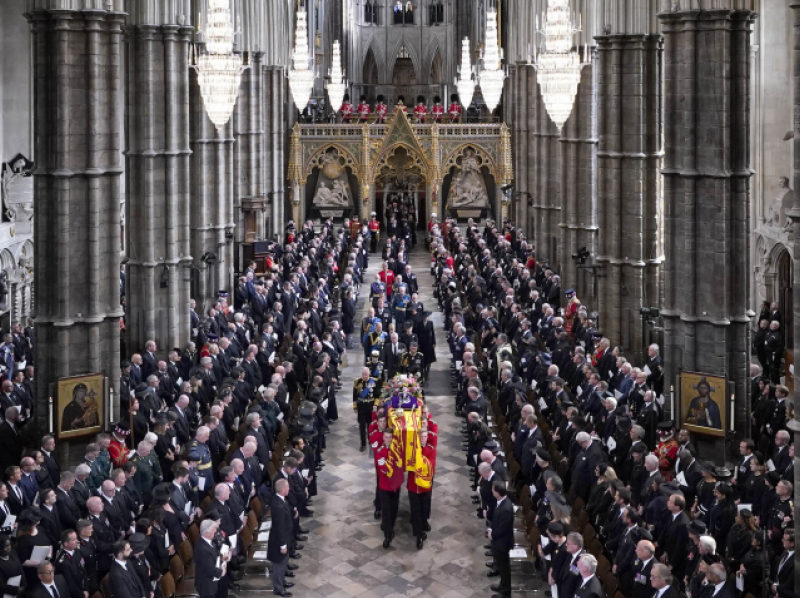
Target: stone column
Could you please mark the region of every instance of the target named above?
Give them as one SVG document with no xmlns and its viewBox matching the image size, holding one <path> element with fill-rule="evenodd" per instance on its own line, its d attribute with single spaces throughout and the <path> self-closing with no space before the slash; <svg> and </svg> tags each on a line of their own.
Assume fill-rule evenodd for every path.
<svg viewBox="0 0 800 598">
<path fill-rule="evenodd" d="M 559 141 L 560 133 L 548 115 L 537 84 L 535 96 L 531 95 L 530 102 L 536 104 L 535 108 L 528 112 L 535 118 L 529 129 L 530 143 L 535 144 L 535 162 L 529 164 L 529 173 L 533 171 L 533 187 L 534 191 L 530 191 L 534 198 L 532 209 L 533 225 L 533 236 L 538 260 L 558 270 L 561 259 L 559 255 L 560 221 L 560 212 L 562 207 L 561 188 L 561 149 Z"/>
<path fill-rule="evenodd" d="M 231 120 L 220 130 L 215 127 L 206 114 L 195 73 L 190 72 L 190 134 L 192 154 L 191 161 L 190 234 L 191 255 L 194 261 L 193 269 L 192 292 L 199 308 L 204 311 L 213 304 L 220 289 L 232 290 L 233 259 L 232 254 L 234 221 L 233 216 L 233 126 Z"/>
<path fill-rule="evenodd" d="M 269 217 L 264 230 L 269 235 L 281 235 L 285 224 L 288 218 L 285 213 L 286 192 L 285 194 L 286 164 L 285 156 L 289 131 L 287 127 L 287 107 L 294 115 L 294 105 L 289 106 L 288 87 L 283 68 L 269 67 L 264 69 L 264 79 L 266 118 L 265 178 L 267 191 L 269 195 Z M 305 201 L 301 196 L 300 201 Z"/>
<path fill-rule="evenodd" d="M 793 11 L 793 88 L 794 94 L 793 103 L 794 155 L 793 172 L 795 189 L 799 189 L 800 177 L 800 2 L 792 2 L 791 7 Z M 793 277 L 795 281 L 800 281 L 800 194 L 795 193 L 793 208 L 786 213 L 792 224 L 792 257 Z M 793 293 L 793 311 L 794 339 L 800 339 L 800 293 Z M 800 446 L 800 409 L 795 408 L 795 418 L 788 421 L 788 427 L 794 435 L 794 447 Z M 794 588 L 800 587 L 800 552 L 795 551 Z M 794 344 L 794 363 L 800 363 L 800 340 L 796 340 Z M 800 384 L 795 383 L 793 395 L 795 406 L 800 405 Z M 794 497 L 795 509 L 800 503 L 800 484 L 794 484 Z M 800 519 L 795 512 L 795 536 L 800 532 Z M 800 463 L 795 463 L 795 480 L 800 479 Z"/>
<path fill-rule="evenodd" d="M 239 243 L 265 239 L 267 217 L 266 210 L 264 142 L 265 138 L 264 119 L 265 108 L 263 82 L 262 54 L 258 52 L 250 53 L 250 67 L 244 71 L 239 95 L 234 113 L 235 140 L 234 159 L 234 212 L 236 221 L 235 240 Z"/>
<path fill-rule="evenodd" d="M 560 233 L 560 255 L 562 286 L 574 288 L 583 303 L 594 309 L 596 290 L 591 270 L 580 268 L 571 256 L 584 246 L 593 256 L 597 228 L 595 208 L 596 202 L 597 132 L 596 87 L 596 73 L 593 63 L 582 68 L 580 84 L 571 115 L 564 125 L 560 140 L 562 165 L 561 195 L 563 203 L 561 212 Z"/>
<path fill-rule="evenodd" d="M 641 306 L 657 307 L 660 303 L 659 269 L 662 258 L 659 227 L 661 222 L 659 203 L 661 190 L 659 170 L 662 150 L 661 129 L 661 75 L 662 41 L 659 35 L 621 34 L 598 36 L 598 103 L 599 117 L 598 178 L 598 214 L 600 233 L 597 254 L 599 293 L 598 304 L 603 332 L 615 343 L 621 344 L 629 358 L 643 359 L 644 343 L 640 311 Z"/>
<path fill-rule="evenodd" d="M 189 167 L 190 159 L 188 115 L 189 101 L 187 60 L 192 28 L 176 24 L 152 24 L 146 10 L 138 10 L 126 28 L 128 51 L 126 182 L 127 289 L 127 339 L 130 350 L 141 350 L 148 339 L 156 340 L 160 348 L 182 346 L 189 340 L 190 328 L 188 313 L 191 272 L 191 257 L 189 247 Z"/>
<path fill-rule="evenodd" d="M 53 9 L 57 2 L 33 2 L 28 18 L 32 26 L 33 41 L 35 170 L 34 175 L 35 250 L 37 343 L 35 348 L 37 372 L 36 425 L 41 433 L 48 429 L 48 398 L 50 387 L 61 377 L 92 372 L 101 373 L 113 381 L 119 372 L 120 346 L 119 318 L 122 314 L 119 301 L 119 208 L 122 167 L 120 111 L 123 105 L 120 76 L 123 13 L 99 8 L 83 10 Z"/>
<path fill-rule="evenodd" d="M 665 295 L 662 313 L 664 320 L 666 384 L 673 384 L 679 371 L 707 372 L 734 382 L 736 435 L 745 438 L 750 430 L 749 365 L 750 338 L 749 297 L 750 190 L 749 145 L 749 76 L 750 28 L 756 14 L 748 10 L 715 9 L 660 13 L 664 36 L 665 102 L 665 155 L 663 168 L 665 205 Z M 718 442 L 714 451 L 720 458 L 724 450 Z M 728 420 L 723 428 L 730 429 Z"/>
</svg>

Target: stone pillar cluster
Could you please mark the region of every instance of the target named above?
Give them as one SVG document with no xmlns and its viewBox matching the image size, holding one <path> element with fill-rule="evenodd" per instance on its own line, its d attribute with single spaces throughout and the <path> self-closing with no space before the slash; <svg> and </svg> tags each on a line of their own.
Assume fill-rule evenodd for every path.
<svg viewBox="0 0 800 598">
<path fill-rule="evenodd" d="M 736 399 L 734 429 L 741 433 L 749 429 L 750 404 L 749 367 L 750 336 L 749 293 L 750 176 L 749 159 L 749 77 L 750 31 L 755 14 L 748 10 L 715 9 L 660 13 L 664 36 L 664 80 L 665 152 L 663 173 L 665 205 L 665 292 L 663 310 L 667 380 L 673 380 L 680 371 L 713 372 L 733 382 Z M 730 422 L 723 422 L 724 429 L 730 429 Z"/>
<path fill-rule="evenodd" d="M 189 337 L 188 309 L 190 296 L 191 256 L 189 244 L 190 180 L 188 53 L 193 28 L 184 25 L 147 23 L 146 12 L 141 12 L 143 23 L 130 22 L 126 28 L 128 55 L 126 170 L 127 294 L 127 339 L 130 347 L 141 348 L 147 339 L 156 339 L 164 347 L 183 346 Z"/>
<path fill-rule="evenodd" d="M 84 373 L 100 373 L 110 377 L 118 372 L 120 353 L 119 257 L 120 187 L 122 174 L 121 131 L 121 71 L 123 14 L 113 9 L 75 10 L 50 10 L 52 3 L 33 3 L 29 17 L 33 36 L 35 164 L 34 178 L 36 305 L 37 427 L 44 432 L 48 427 L 48 395 L 58 378 Z"/>
<path fill-rule="evenodd" d="M 659 204 L 661 195 L 659 171 L 662 147 L 660 86 L 662 42 L 660 35 L 634 34 L 598 36 L 598 96 L 599 126 L 597 210 L 600 229 L 597 257 L 599 294 L 598 303 L 604 333 L 624 347 L 627 355 L 642 357 L 645 342 L 639 310 L 643 306 L 659 306 L 659 268 L 661 257 L 659 226 L 660 222 Z"/>
</svg>

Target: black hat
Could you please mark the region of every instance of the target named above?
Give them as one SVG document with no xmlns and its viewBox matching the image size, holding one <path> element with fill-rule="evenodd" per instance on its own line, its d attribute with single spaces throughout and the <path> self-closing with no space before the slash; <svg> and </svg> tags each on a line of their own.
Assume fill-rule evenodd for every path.
<svg viewBox="0 0 800 598">
<path fill-rule="evenodd" d="M 670 431 L 674 429 L 674 425 L 672 421 L 668 420 L 669 421 L 665 421 L 658 423 L 657 427 L 659 431 Z"/>
<path fill-rule="evenodd" d="M 424 96 L 420 95 L 417 98 L 417 102 L 420 103 L 424 103 L 425 101 L 425 100 Z"/>
<path fill-rule="evenodd" d="M 29 507 L 24 510 L 20 515 L 18 519 L 18 524 L 22 527 L 30 527 L 37 524 L 42 520 L 42 516 L 40 511 L 38 507 Z"/>
<path fill-rule="evenodd" d="M 381 94 L 380 93 L 377 97 L 377 102 L 384 102 L 385 99 L 383 95 Z"/>
<path fill-rule="evenodd" d="M 500 447 L 498 442 L 492 439 L 488 440 L 484 443 L 483 448 L 491 451 L 495 453 L 499 451 Z"/>
<path fill-rule="evenodd" d="M 717 478 L 721 480 L 726 479 L 731 479 L 732 475 L 731 471 L 723 465 L 723 466 L 716 467 L 715 472 Z"/>
<path fill-rule="evenodd" d="M 708 461 L 702 461 L 699 465 L 700 470 L 711 474 L 716 478 L 716 466 L 712 462 Z"/>
<path fill-rule="evenodd" d="M 434 95 L 434 102 L 436 103 L 440 103 L 441 101 L 441 100 L 440 96 L 436 95 L 435 97 Z"/>
<path fill-rule="evenodd" d="M 169 502 L 172 492 L 172 484 L 165 482 L 157 484 L 153 489 L 152 494 L 152 500 L 155 504 L 160 505 Z"/>
<path fill-rule="evenodd" d="M 643 441 L 638 441 L 632 444 L 631 451 L 633 453 L 638 453 L 643 454 L 648 452 L 647 447 Z"/>
<path fill-rule="evenodd" d="M 345 94 L 343 98 L 343 101 L 349 101 L 350 99 L 350 98 L 349 94 Z"/>
<path fill-rule="evenodd" d="M 145 534 L 138 532 L 129 536 L 128 541 L 130 545 L 133 552 L 136 553 L 145 551 L 149 544 L 147 537 Z"/>
<path fill-rule="evenodd" d="M 696 519 L 691 521 L 688 527 L 688 531 L 693 534 L 697 536 L 701 536 L 706 534 L 707 528 L 706 524 L 700 519 Z"/>
<path fill-rule="evenodd" d="M 564 526 L 561 522 L 557 521 L 551 521 L 547 526 L 547 532 L 553 535 L 563 535 L 565 531 Z"/>
<path fill-rule="evenodd" d="M 135 390 L 135 395 L 138 397 L 142 396 L 146 394 L 148 390 L 148 386 L 145 382 L 141 382 L 136 385 Z"/>
<path fill-rule="evenodd" d="M 365 94 L 361 94 L 360 97 L 360 101 L 366 101 L 367 98 Z"/>
<path fill-rule="evenodd" d="M 457 102 L 459 101 L 458 96 L 458 94 L 454 93 L 450 95 L 451 102 Z"/>
<path fill-rule="evenodd" d="M 680 488 L 679 484 L 675 481 L 669 481 L 671 482 L 666 482 L 659 485 L 659 491 L 661 495 L 667 497 L 673 494 L 680 492 Z"/>
<path fill-rule="evenodd" d="M 117 436 L 124 437 L 128 436 L 130 433 L 130 427 L 128 423 L 122 420 L 117 423 L 114 429 L 114 432 Z"/>
<path fill-rule="evenodd" d="M 552 459 L 550 454 L 547 450 L 540 446 L 535 452 L 536 456 L 541 460 L 549 463 Z"/>
</svg>

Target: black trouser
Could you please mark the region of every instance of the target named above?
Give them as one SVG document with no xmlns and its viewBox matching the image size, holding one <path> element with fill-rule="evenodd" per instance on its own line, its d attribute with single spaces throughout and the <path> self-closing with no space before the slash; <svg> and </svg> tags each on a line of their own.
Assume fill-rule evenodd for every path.
<svg viewBox="0 0 800 598">
<path fill-rule="evenodd" d="M 399 489 L 395 491 L 384 490 L 382 488 L 379 493 L 381 502 L 381 514 L 382 512 L 381 527 L 385 537 L 389 537 L 393 533 L 399 505 Z"/>
<path fill-rule="evenodd" d="M 413 535 L 419 538 L 424 534 L 427 521 L 427 516 L 430 512 L 430 492 L 415 493 L 409 490 L 408 494 L 410 509 L 410 515 Z"/>
<path fill-rule="evenodd" d="M 495 567 L 499 574 L 500 578 L 498 594 L 502 596 L 510 596 L 511 592 L 510 569 L 510 565 L 509 550 L 504 548 L 498 549 L 493 546 L 492 550 L 494 558 Z"/>
<path fill-rule="evenodd" d="M 371 419 L 373 406 L 372 401 L 359 401 L 357 404 L 357 415 L 360 439 L 360 446 L 364 447 L 367 443 L 368 437 L 367 433 L 369 424 L 371 423 Z"/>
</svg>

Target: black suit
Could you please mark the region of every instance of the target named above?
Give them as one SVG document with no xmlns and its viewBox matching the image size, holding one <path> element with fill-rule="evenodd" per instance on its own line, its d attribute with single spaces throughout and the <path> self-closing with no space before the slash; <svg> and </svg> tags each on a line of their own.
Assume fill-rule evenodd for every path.
<svg viewBox="0 0 800 598">
<path fill-rule="evenodd" d="M 63 529 L 76 529 L 78 519 L 81 518 L 81 512 L 71 493 L 65 492 L 62 488 L 58 487 L 56 489 L 57 498 L 56 507 Z"/>
<path fill-rule="evenodd" d="M 790 557 L 786 562 L 782 562 L 787 555 L 786 551 L 782 551 L 774 560 L 771 569 L 771 581 L 778 584 L 778 594 L 779 598 L 795 598 L 797 594 L 794 588 L 794 556 Z"/>
<path fill-rule="evenodd" d="M 45 587 L 40 581 L 27 591 L 30 597 L 31 598 L 54 598 L 54 596 L 48 588 Z M 69 588 L 64 578 L 60 575 L 55 575 L 54 582 L 57 591 L 60 598 L 69 598 L 70 596 Z"/>
<path fill-rule="evenodd" d="M 0 424 L 0 472 L 5 472 L 6 468 L 12 465 L 18 465 L 21 459 L 23 443 L 21 441 L 18 428 L 5 421 Z"/>
<path fill-rule="evenodd" d="M 227 595 L 227 583 L 221 582 L 222 574 L 222 569 L 217 566 L 218 551 L 208 543 L 208 541 L 201 537 L 196 542 L 194 548 L 195 572 L 196 570 L 195 583 L 195 587 L 198 593 L 201 598 L 213 598 L 219 596 Z"/>
<path fill-rule="evenodd" d="M 271 503 L 271 510 L 272 524 L 268 544 L 267 557 L 273 564 L 273 588 L 276 593 L 282 593 L 284 589 L 284 576 L 287 569 L 289 555 L 294 537 L 294 526 L 291 508 L 286 500 L 275 493 Z M 282 554 L 281 547 L 286 547 L 286 552 Z"/>
<path fill-rule="evenodd" d="M 500 575 L 499 594 L 503 596 L 510 596 L 511 592 L 509 551 L 513 546 L 513 526 L 514 516 L 513 505 L 508 497 L 497 503 L 492 521 L 491 549 L 493 554 L 496 567 Z"/>
<path fill-rule="evenodd" d="M 131 562 L 126 562 L 127 568 L 123 568 L 114 560 L 111 565 L 109 583 L 111 598 L 144 598 L 149 597 L 149 590 L 144 588 L 138 575 L 133 571 Z"/>
<path fill-rule="evenodd" d="M 598 578 L 594 575 L 586 581 L 579 580 L 577 588 L 574 593 L 575 598 L 604 598 L 605 595 L 601 584 Z M 652 588 L 650 588 L 651 592 L 652 594 Z M 648 598 L 649 598 L 650 594 L 648 594 Z"/>
<path fill-rule="evenodd" d="M 93 527 L 93 538 L 98 561 L 98 572 L 101 577 L 109 571 L 112 559 L 111 554 L 114 542 L 118 539 L 118 534 L 111 528 L 103 512 L 97 517 L 89 517 Z"/>
<path fill-rule="evenodd" d="M 653 589 L 650 583 L 650 576 L 653 565 L 657 562 L 654 557 L 645 563 L 637 559 L 633 568 L 633 583 L 631 592 L 629 598 L 650 598 L 653 593 Z"/>
<path fill-rule="evenodd" d="M 676 571 L 681 571 L 684 565 L 686 557 L 686 552 L 685 548 L 688 540 L 688 532 L 689 518 L 685 512 L 681 511 L 677 518 L 673 518 L 672 512 L 668 514 L 666 522 L 663 527 L 663 531 L 658 539 L 659 546 L 657 552 L 658 558 L 662 553 L 666 553 L 670 566 Z"/>
</svg>

